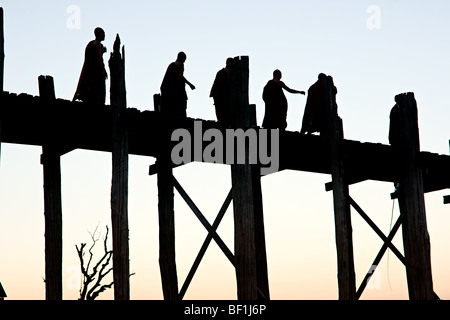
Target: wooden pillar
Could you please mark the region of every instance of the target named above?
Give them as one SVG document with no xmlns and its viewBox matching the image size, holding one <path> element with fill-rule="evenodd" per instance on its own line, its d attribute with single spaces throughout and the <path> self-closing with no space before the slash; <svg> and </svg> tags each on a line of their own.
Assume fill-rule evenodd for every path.
<svg viewBox="0 0 450 320">
<path fill-rule="evenodd" d="M 41 158 L 41 163 L 43 167 L 44 199 L 45 231 L 45 266 L 46 300 L 62 300 L 62 212 L 61 189 L 61 179 L 60 156 L 57 146 L 51 140 L 52 132 L 49 136 L 43 146 L 43 152 Z M 55 99 L 53 78 L 49 76 L 39 76 L 39 89 L 41 97 L 50 101 Z"/>
<path fill-rule="evenodd" d="M 117 35 L 109 62 L 111 83 L 110 94 L 111 106 L 113 114 L 112 151 L 112 176 L 111 201 L 113 256 L 113 266 L 114 296 L 115 300 L 130 300 L 129 269 L 129 240 L 128 217 L 128 138 L 125 115 L 126 111 L 125 68 L 125 61 L 124 49 L 122 46 L 122 56 L 120 52 L 120 37 Z"/>
<path fill-rule="evenodd" d="M 395 100 L 399 106 L 400 144 L 402 152 L 401 160 L 403 164 L 402 178 L 400 182 L 399 193 L 399 204 L 401 212 L 404 216 L 404 220 L 402 229 L 406 264 L 407 277 L 409 296 L 411 300 L 417 300 L 434 299 L 435 295 L 433 289 L 430 253 L 430 242 L 427 227 L 423 183 L 422 170 L 418 158 L 420 149 L 417 108 L 416 102 L 413 93 L 406 93 L 395 96 Z"/>
<path fill-rule="evenodd" d="M 4 13 L 3 8 L 0 7 L 0 92 L 4 92 L 4 60 L 5 56 L 4 49 Z"/>
<path fill-rule="evenodd" d="M 5 57 L 4 48 L 4 11 L 2 7 L 0 7 L 0 93 L 4 91 L 4 61 Z M 0 122 L 0 139 L 1 137 L 1 120 Z M 0 157 L 1 155 L 1 138 L 0 140 Z"/>
<path fill-rule="evenodd" d="M 164 300 L 175 300 L 183 298 L 184 292 L 179 297 L 176 261 L 175 237 L 174 200 L 174 188 L 173 165 L 170 155 L 171 126 L 169 124 L 168 130 L 163 132 L 160 138 L 163 142 L 161 151 L 154 166 L 157 174 L 158 200 L 159 236 L 159 258 L 160 272 Z M 153 95 L 154 107 L 154 111 L 161 112 L 160 103 L 160 94 Z"/>
<path fill-rule="evenodd" d="M 178 299 L 178 284 L 176 264 L 175 253 L 175 231 L 174 208 L 174 193 L 173 174 L 169 159 L 160 157 L 158 160 L 158 168 L 157 177 L 158 191 L 159 233 L 159 241 L 160 245 L 159 256 L 159 260 L 163 294 L 165 300 L 174 300 Z"/>
<path fill-rule="evenodd" d="M 333 199 L 335 219 L 335 232 L 337 252 L 338 272 L 339 299 L 344 300 L 352 300 L 356 299 L 356 289 L 354 265 L 352 237 L 352 232 L 348 184 L 346 183 L 343 156 L 343 152 L 341 142 L 343 138 L 342 122 L 338 116 L 335 95 L 335 87 L 332 78 L 328 76 L 325 80 L 326 84 L 326 105 L 328 117 L 328 129 L 325 136 L 329 139 L 331 154 L 331 169 L 333 193 Z"/>
<path fill-rule="evenodd" d="M 257 276 L 258 299 L 265 300 L 270 300 L 270 294 L 268 278 L 267 260 L 265 240 L 265 233 L 263 211 L 263 205 L 261 183 L 261 168 L 257 165 L 251 165 L 252 169 L 252 183 L 254 203 L 254 213 L 255 235 L 255 241 Z"/>
<path fill-rule="evenodd" d="M 231 169 L 233 202 L 235 226 L 235 263 L 237 282 L 237 294 L 239 300 L 255 300 L 259 298 L 269 299 L 269 295 L 263 219 L 260 177 L 260 168 L 256 165 L 247 162 L 243 164 L 232 164 Z M 231 109 L 235 128 L 249 129 L 251 123 L 248 96 L 249 62 L 248 57 L 234 58 L 231 69 L 231 86 L 230 91 Z M 246 158 L 248 161 L 248 150 L 246 150 Z"/>
</svg>

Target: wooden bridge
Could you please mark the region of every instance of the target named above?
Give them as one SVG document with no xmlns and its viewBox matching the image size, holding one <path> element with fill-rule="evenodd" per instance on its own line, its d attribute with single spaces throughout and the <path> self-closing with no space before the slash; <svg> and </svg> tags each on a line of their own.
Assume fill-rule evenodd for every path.
<svg viewBox="0 0 450 320">
<path fill-rule="evenodd" d="M 174 118 L 155 111 L 143 111 L 126 107 L 124 67 L 124 49 L 114 51 L 109 62 L 111 79 L 111 105 L 94 105 L 55 98 L 52 76 L 39 76 L 40 96 L 3 92 L 3 81 L 0 96 L 0 138 L 3 143 L 43 146 L 41 159 L 44 175 L 46 298 L 52 300 L 62 299 L 62 240 L 61 178 L 60 157 L 64 154 L 79 149 L 111 152 L 113 164 L 111 202 L 113 241 L 114 294 L 116 300 L 126 300 L 130 298 L 127 200 L 128 190 L 128 154 L 156 157 L 158 161 L 150 167 L 149 174 L 158 174 L 160 241 L 160 265 L 164 299 L 182 299 L 209 243 L 214 239 L 236 270 L 238 299 L 270 299 L 267 270 L 261 185 L 261 163 L 230 164 L 232 181 L 231 189 L 213 225 L 207 221 L 172 174 L 173 164 L 169 154 L 175 144 L 170 137 L 173 130 L 182 128 L 194 135 L 195 124 L 201 122 L 202 134 L 208 129 L 226 130 L 216 122 L 189 118 Z M 417 108 L 413 93 L 402 93 L 395 97 L 400 109 L 401 146 L 397 147 L 375 143 L 367 143 L 343 139 L 342 121 L 338 116 L 332 81 L 330 76 L 327 80 L 327 134 L 306 136 L 296 132 L 279 132 L 279 170 L 299 170 L 330 175 L 330 183 L 326 184 L 325 191 L 333 191 L 338 273 L 339 299 L 358 299 L 371 275 L 375 270 L 371 267 L 362 283 L 357 287 L 355 278 L 350 207 L 354 207 L 380 237 L 384 243 L 372 265 L 377 265 L 388 248 L 405 264 L 410 299 L 436 299 L 431 274 L 430 246 L 426 222 L 424 193 L 444 189 L 450 187 L 450 156 L 420 151 L 417 118 Z M 173 193 L 176 188 L 208 231 L 208 235 L 186 280 L 179 290 L 175 258 L 174 213 Z M 368 216 L 349 195 L 348 186 L 366 180 L 373 180 L 399 183 L 400 187 L 391 196 L 399 200 L 401 215 L 389 235 L 384 235 Z M 233 128 L 257 128 L 248 99 L 248 57 L 236 57 L 233 62 L 231 76 L 231 107 L 235 115 Z M 234 209 L 235 245 L 233 253 L 215 232 L 231 201 Z M 403 226 L 404 257 L 391 242 L 399 227 Z M 209 144 L 202 142 L 202 150 Z"/>
</svg>

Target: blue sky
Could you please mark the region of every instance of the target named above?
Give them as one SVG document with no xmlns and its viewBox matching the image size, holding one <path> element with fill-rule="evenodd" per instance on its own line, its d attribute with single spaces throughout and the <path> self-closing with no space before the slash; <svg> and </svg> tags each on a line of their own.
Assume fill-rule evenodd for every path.
<svg viewBox="0 0 450 320">
<path fill-rule="evenodd" d="M 72 99 L 83 61 L 84 47 L 93 37 L 93 29 L 98 26 L 105 28 L 107 52 L 104 56 L 106 66 L 115 36 L 119 32 L 126 51 L 127 106 L 152 111 L 152 95 L 157 93 L 166 68 L 180 50 L 186 52 L 185 76 L 197 87 L 193 92 L 188 89 L 188 117 L 215 119 L 214 108 L 209 93 L 216 72 L 224 66 L 227 57 L 250 56 L 250 102 L 256 104 L 259 124 L 264 116 L 262 89 L 274 70 L 279 68 L 288 87 L 306 91 L 321 71 L 332 76 L 338 89 L 337 100 L 346 138 L 387 144 L 389 113 L 396 94 L 413 91 L 418 104 L 422 150 L 448 154 L 450 131 L 447 93 L 450 49 L 448 38 L 450 29 L 447 17 L 450 5 L 444 1 L 168 1 L 5 1 L 0 2 L 5 11 L 5 91 L 38 95 L 37 77 L 42 74 L 54 76 L 57 98 Z M 323 186 L 331 177 L 301 172 L 282 172 L 263 178 L 263 185 L 270 283 L 273 298 L 294 299 L 337 298 L 337 289 L 332 198 Z M 43 299 L 44 295 L 42 168 L 39 163 L 40 147 L 2 145 L 0 176 L 0 198 L 2 217 L 0 250 L 11 257 L 9 264 L 0 266 L 0 279 L 11 298 Z M 62 157 L 65 299 L 77 298 L 76 270 L 77 266 L 75 244 L 90 240 L 87 232 L 109 223 L 110 154 L 77 150 Z M 161 294 L 157 255 L 158 245 L 156 179 L 147 175 L 148 167 L 155 159 L 132 156 L 130 160 L 130 231 L 131 269 L 137 273 L 132 280 L 132 298 L 159 299 Z M 212 222 L 230 187 L 229 168 L 219 165 L 192 164 L 176 170 L 175 175 Z M 441 203 L 446 191 L 440 191 L 426 196 L 436 293 L 450 298 L 448 269 L 449 259 L 446 248 L 450 238 L 442 227 L 448 224 L 448 208 Z M 234 271 L 214 243 L 200 268 L 187 297 L 235 298 Z M 179 196 L 176 200 L 178 265 L 181 284 L 206 234 Z M 365 182 L 350 188 L 351 195 L 387 234 L 392 212 L 391 184 Z M 404 269 L 392 254 L 388 266 L 385 258 L 380 269 L 380 282 L 362 298 L 407 298 Z M 354 215 L 355 260 L 358 282 L 363 277 L 381 245 L 375 234 Z M 299 131 L 306 96 L 288 94 L 288 130 Z M 232 214 L 230 209 L 219 231 L 229 246 L 233 249 Z M 17 239 L 13 247 L 2 239 Z M 401 249 L 401 233 L 395 240 Z M 375 17 L 370 8 L 375 8 L 380 15 Z M 394 207 L 394 219 L 399 209 Z"/>
</svg>

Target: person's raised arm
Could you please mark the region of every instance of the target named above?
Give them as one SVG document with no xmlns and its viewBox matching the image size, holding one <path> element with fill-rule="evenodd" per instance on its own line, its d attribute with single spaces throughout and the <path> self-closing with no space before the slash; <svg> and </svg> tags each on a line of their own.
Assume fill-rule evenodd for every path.
<svg viewBox="0 0 450 320">
<path fill-rule="evenodd" d="M 188 84 L 190 86 L 191 90 L 194 90 L 195 88 L 195 86 L 188 81 L 185 77 L 183 77 L 186 84 Z"/>
<path fill-rule="evenodd" d="M 305 91 L 301 91 L 289 88 L 285 83 L 281 81 L 282 88 L 289 92 L 290 93 L 295 93 L 293 94 L 297 93 L 300 94 L 305 95 Z"/>
</svg>

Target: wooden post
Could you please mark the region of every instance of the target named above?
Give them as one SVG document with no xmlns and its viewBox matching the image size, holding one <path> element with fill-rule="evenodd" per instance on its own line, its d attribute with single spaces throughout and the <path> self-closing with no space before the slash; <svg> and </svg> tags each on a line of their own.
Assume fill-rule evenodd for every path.
<svg viewBox="0 0 450 320">
<path fill-rule="evenodd" d="M 0 7 L 0 93 L 4 91 L 4 61 L 5 57 L 4 48 L 4 11 L 2 7 Z M 1 155 L 1 138 L 0 140 L 0 157 Z M 0 123 L 0 139 L 1 137 L 1 121 Z"/>
<path fill-rule="evenodd" d="M 427 227 L 423 184 L 422 169 L 418 160 L 420 149 L 417 108 L 416 102 L 413 93 L 400 94 L 396 96 L 395 100 L 399 106 L 400 134 L 400 144 L 402 147 L 403 176 L 399 188 L 399 204 L 401 212 L 404 216 L 403 229 L 402 228 L 405 255 L 409 296 L 411 300 L 417 300 L 434 299 L 434 295 L 432 279 L 430 251 L 430 242 Z"/>
<path fill-rule="evenodd" d="M 62 220 L 61 179 L 60 156 L 57 146 L 51 141 L 51 137 L 47 137 L 47 140 L 43 146 L 43 152 L 41 158 L 41 163 L 43 167 L 44 197 L 45 233 L 45 270 L 46 300 L 62 300 Z M 39 76 L 39 86 L 40 96 L 50 101 L 55 99 L 53 78 L 49 76 Z"/>
<path fill-rule="evenodd" d="M 263 205 L 261 185 L 261 168 L 257 165 L 251 165 L 252 171 L 252 184 L 254 200 L 254 215 L 255 237 L 255 241 L 257 276 L 258 299 L 263 300 L 270 300 L 270 295 L 268 277 L 267 260 L 265 240 L 265 233 L 263 211 Z"/>
<path fill-rule="evenodd" d="M 326 79 L 326 88 L 328 123 L 328 128 L 326 135 L 330 142 L 331 154 L 331 168 L 335 221 L 335 231 L 337 251 L 338 271 L 339 299 L 344 300 L 352 300 L 356 299 L 356 289 L 354 265 L 352 237 L 352 230 L 350 212 L 350 208 L 348 184 L 346 183 L 343 159 L 343 152 L 341 144 L 343 137 L 342 123 L 338 117 L 334 83 L 332 78 L 329 75 Z"/>
<path fill-rule="evenodd" d="M 161 277 L 164 300 L 174 300 L 178 299 L 178 284 L 176 264 L 175 253 L 175 232 L 174 209 L 174 194 L 173 173 L 168 159 L 159 157 L 158 160 L 158 171 L 157 175 L 158 193 L 158 197 L 159 201 L 158 205 L 159 215 L 159 241 L 160 245 L 159 260 Z"/>
<path fill-rule="evenodd" d="M 267 264 L 265 252 L 265 243 L 262 210 L 262 202 L 259 167 L 248 163 L 242 164 L 231 164 L 233 202 L 235 225 L 235 265 L 236 271 L 238 300 L 255 300 L 259 298 L 269 298 L 267 271 Z M 231 71 L 231 108 L 235 128 L 248 129 L 251 123 L 248 96 L 249 61 L 247 56 L 233 59 Z M 248 150 L 246 150 L 246 159 L 248 159 Z"/>
<path fill-rule="evenodd" d="M 153 166 L 156 170 L 157 176 L 158 198 L 159 240 L 159 261 L 161 278 L 164 300 L 173 300 L 182 299 L 183 295 L 179 295 L 178 290 L 178 284 L 176 263 L 175 236 L 174 203 L 174 188 L 173 165 L 170 156 L 171 151 L 169 147 L 170 143 L 171 130 L 168 128 L 160 138 L 163 142 L 161 152 Z M 160 103 L 160 94 L 154 94 L 153 98 L 154 104 L 154 111 L 161 112 Z M 152 170 L 152 165 L 150 168 L 150 175 Z"/>
<path fill-rule="evenodd" d="M 109 62 L 111 83 L 110 94 L 111 105 L 113 114 L 112 151 L 112 176 L 111 199 L 112 228 L 113 242 L 113 266 L 114 296 L 115 300 L 129 300 L 130 296 L 130 292 L 129 279 L 130 275 L 129 268 L 129 243 L 128 214 L 128 137 L 125 118 L 126 106 L 125 73 L 125 58 L 124 49 L 122 46 L 122 56 L 120 52 L 120 37 L 117 35 Z"/>
<path fill-rule="evenodd" d="M 4 92 L 4 60 L 5 56 L 4 49 L 4 12 L 3 8 L 0 7 L 0 92 Z"/>
</svg>

